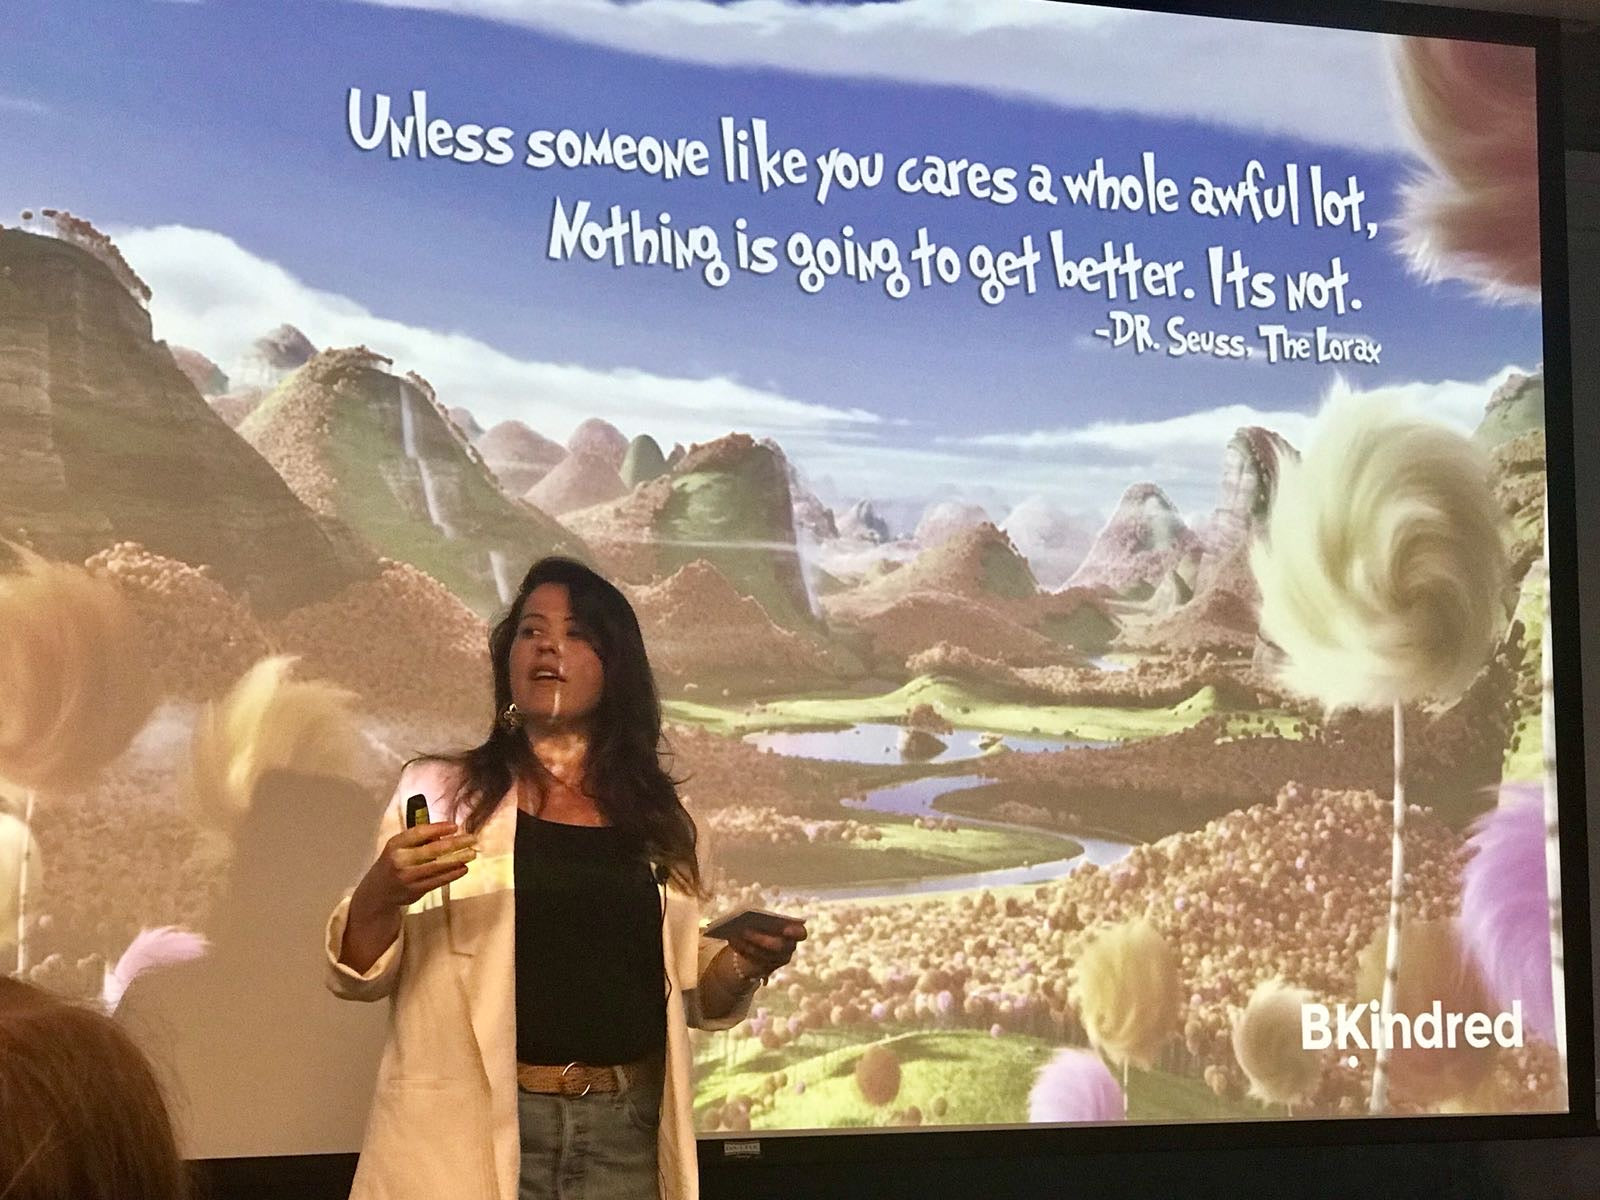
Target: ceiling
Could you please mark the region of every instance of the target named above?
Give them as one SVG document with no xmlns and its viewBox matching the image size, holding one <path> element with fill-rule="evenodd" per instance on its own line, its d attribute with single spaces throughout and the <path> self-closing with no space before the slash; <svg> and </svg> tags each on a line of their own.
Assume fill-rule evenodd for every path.
<svg viewBox="0 0 1600 1200">
<path fill-rule="evenodd" d="M 1600 22 L 1600 0 L 1412 0 L 1418 3 L 1490 11 L 1522 13 L 1564 18 L 1568 20 L 1582 22 Z"/>
</svg>

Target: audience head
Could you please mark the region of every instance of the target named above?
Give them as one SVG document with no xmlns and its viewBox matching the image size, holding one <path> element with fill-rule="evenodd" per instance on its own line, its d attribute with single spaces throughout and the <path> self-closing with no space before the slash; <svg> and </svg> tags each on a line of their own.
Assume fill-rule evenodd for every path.
<svg viewBox="0 0 1600 1200">
<path fill-rule="evenodd" d="M 189 1194 L 186 1169 L 180 1157 L 167 1107 L 152 1068 L 117 1022 L 97 1010 L 70 1003 L 19 980 L 0 976 L 0 1185 L 0 1200 L 184 1200 Z"/>
</svg>

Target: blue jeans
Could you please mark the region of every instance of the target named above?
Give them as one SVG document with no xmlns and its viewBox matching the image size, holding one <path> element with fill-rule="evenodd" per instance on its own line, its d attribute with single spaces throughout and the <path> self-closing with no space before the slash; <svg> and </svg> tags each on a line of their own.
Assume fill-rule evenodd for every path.
<svg viewBox="0 0 1600 1200">
<path fill-rule="evenodd" d="M 656 1145 L 665 1072 L 659 1059 L 646 1068 L 630 1070 L 626 1090 L 572 1097 L 529 1092 L 519 1088 L 519 1112 L 521 1159 L 518 1200 L 660 1200 Z"/>
</svg>

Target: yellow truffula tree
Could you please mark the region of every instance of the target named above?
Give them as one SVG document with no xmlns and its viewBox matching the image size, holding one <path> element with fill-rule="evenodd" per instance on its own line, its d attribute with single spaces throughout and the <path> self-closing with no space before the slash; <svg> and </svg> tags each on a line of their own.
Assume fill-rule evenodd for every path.
<svg viewBox="0 0 1600 1200">
<path fill-rule="evenodd" d="M 28 969 L 29 894 L 38 882 L 28 878 L 30 862 L 37 865 L 37 855 L 28 850 L 37 796 L 62 791 L 87 781 L 123 752 L 147 719 L 155 702 L 154 682 L 140 654 L 141 641 L 130 609 L 115 583 L 75 565 L 48 561 L 27 549 L 6 542 L 0 552 L 12 558 L 12 567 L 0 577 L 0 779 L 20 792 L 23 849 L 10 893 L 15 894 L 16 971 Z M 0 935 L 0 943 L 9 941 L 9 929 Z"/>
</svg>

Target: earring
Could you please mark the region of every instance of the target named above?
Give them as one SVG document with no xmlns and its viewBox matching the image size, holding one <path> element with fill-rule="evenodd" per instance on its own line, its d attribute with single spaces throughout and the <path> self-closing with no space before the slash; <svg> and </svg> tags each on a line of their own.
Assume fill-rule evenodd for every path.
<svg viewBox="0 0 1600 1200">
<path fill-rule="evenodd" d="M 509 731 L 513 731 L 520 728 L 523 723 L 524 715 L 513 701 L 500 713 L 498 720 L 501 727 Z"/>
</svg>

